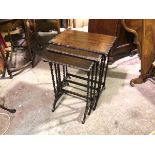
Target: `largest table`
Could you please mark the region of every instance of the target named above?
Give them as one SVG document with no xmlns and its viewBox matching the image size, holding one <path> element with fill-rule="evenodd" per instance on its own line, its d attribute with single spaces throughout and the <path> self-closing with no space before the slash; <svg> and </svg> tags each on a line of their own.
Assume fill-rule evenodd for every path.
<svg viewBox="0 0 155 155">
<path fill-rule="evenodd" d="M 84 58 L 88 60 L 92 60 L 93 54 L 94 53 L 101 55 L 101 62 L 103 58 L 104 60 L 106 55 L 108 59 L 107 60 L 105 72 L 105 78 L 103 83 L 105 84 L 106 75 L 108 67 L 109 58 L 109 54 L 115 42 L 116 38 L 116 37 L 108 35 L 99 34 L 95 33 L 85 32 L 74 30 L 67 29 L 60 34 L 58 36 L 51 40 L 52 43 L 62 47 L 63 46 L 68 48 L 69 49 L 71 48 L 79 50 L 81 52 L 73 52 L 76 50 L 70 50 L 69 52 L 64 51 L 61 49 L 57 50 L 59 51 L 54 51 L 64 54 L 71 55 L 76 57 L 80 57 Z M 101 70 L 103 66 L 101 64 L 100 67 Z M 46 49 L 50 50 L 50 46 Z M 85 56 L 84 53 L 87 52 L 87 53 Z"/>
<path fill-rule="evenodd" d="M 99 34 L 95 33 L 91 33 L 79 31 L 73 30 L 66 30 L 64 31 L 51 41 L 54 45 L 55 44 L 61 45 L 78 49 L 87 50 L 85 51 L 93 52 L 101 54 L 108 54 L 116 38 L 116 37 L 108 35 Z"/>
</svg>

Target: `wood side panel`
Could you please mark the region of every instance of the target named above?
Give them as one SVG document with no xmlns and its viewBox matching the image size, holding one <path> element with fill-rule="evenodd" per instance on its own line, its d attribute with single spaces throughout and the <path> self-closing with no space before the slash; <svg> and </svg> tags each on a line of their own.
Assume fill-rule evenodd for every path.
<svg viewBox="0 0 155 155">
<path fill-rule="evenodd" d="M 133 34 L 127 31 L 124 28 L 121 21 L 123 21 L 120 19 L 89 19 L 89 26 L 88 28 L 89 32 L 97 33 L 102 34 L 112 35 L 117 37 L 114 45 L 112 50 L 110 54 L 110 61 L 113 62 L 125 56 L 127 56 L 131 54 L 131 51 L 135 49 L 136 47 L 134 43 L 133 45 L 133 40 L 134 36 Z"/>
<path fill-rule="evenodd" d="M 120 20 L 116 19 L 89 19 L 88 30 L 89 32 L 103 34 L 115 36 L 117 35 L 117 29 L 118 21 Z"/>
<path fill-rule="evenodd" d="M 142 48 L 141 65 L 141 72 L 142 76 L 146 76 L 148 73 L 154 59 L 155 49 L 155 20 L 151 19 L 145 19 L 143 22 L 143 27 L 144 25 L 143 32 Z"/>
<path fill-rule="evenodd" d="M 126 31 L 122 25 L 121 24 L 121 20 L 119 19 L 91 19 L 89 20 L 89 24 L 88 31 L 90 32 L 102 34 L 113 35 L 111 36 L 116 36 L 118 40 L 118 46 L 119 46 L 129 43 L 133 42 L 133 34 L 130 33 Z"/>
</svg>

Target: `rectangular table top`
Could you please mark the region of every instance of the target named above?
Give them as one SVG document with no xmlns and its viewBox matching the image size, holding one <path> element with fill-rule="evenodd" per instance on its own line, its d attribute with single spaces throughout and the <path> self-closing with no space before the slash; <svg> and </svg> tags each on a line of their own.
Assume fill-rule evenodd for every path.
<svg viewBox="0 0 155 155">
<path fill-rule="evenodd" d="M 46 50 L 42 53 L 44 53 L 42 57 L 43 60 L 56 63 L 63 65 L 67 65 L 67 66 L 83 70 L 84 71 L 90 71 L 91 68 L 93 64 L 93 62 L 88 60 L 84 60 L 80 58 L 70 56 L 64 55 L 62 57 L 62 54 L 48 51 L 49 50 Z"/>
<path fill-rule="evenodd" d="M 49 51 L 59 53 L 64 55 L 68 55 L 77 57 L 82 58 L 88 60 L 96 61 L 98 62 L 101 58 L 101 54 L 95 53 L 91 53 L 85 50 L 81 50 L 73 48 L 70 48 L 65 46 L 61 46 L 54 44 L 50 44 L 46 49 Z"/>
<path fill-rule="evenodd" d="M 115 42 L 116 37 L 107 35 L 99 34 L 95 33 L 85 32 L 74 30 L 66 30 L 61 33 L 62 34 L 57 35 L 53 40 L 52 38 L 52 43 L 54 44 L 61 45 L 78 49 L 87 50 L 87 51 L 96 52 L 102 54 L 107 54 L 112 46 L 113 46 L 114 40 Z"/>
</svg>

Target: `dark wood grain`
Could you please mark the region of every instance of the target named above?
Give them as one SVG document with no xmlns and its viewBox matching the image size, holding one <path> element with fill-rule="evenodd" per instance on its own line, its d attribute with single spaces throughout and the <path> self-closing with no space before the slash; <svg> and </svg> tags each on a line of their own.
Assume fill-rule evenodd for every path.
<svg viewBox="0 0 155 155">
<path fill-rule="evenodd" d="M 71 57 L 73 56 L 68 56 L 57 53 L 52 52 L 45 50 L 43 54 L 42 59 L 50 62 L 54 62 L 60 64 L 69 66 L 75 68 L 80 69 L 85 71 L 89 71 L 93 63 L 92 62 L 88 60 L 84 60 L 79 58 Z"/>
<path fill-rule="evenodd" d="M 89 23 L 88 30 L 89 32 L 101 34 L 108 35 L 116 36 L 117 34 L 118 25 L 119 23 L 118 24 L 119 20 L 117 19 L 89 19 Z"/>
<path fill-rule="evenodd" d="M 108 52 L 112 46 L 116 38 L 116 37 L 111 36 L 107 35 L 92 33 L 78 31 L 72 30 L 66 30 L 63 32 L 53 39 L 52 38 L 52 42 L 55 44 L 62 45 L 69 47 L 78 48 L 76 49 L 81 49 L 94 52 L 101 53 L 103 54 Z"/>
<path fill-rule="evenodd" d="M 127 56 L 131 55 L 132 51 L 137 47 L 133 44 L 133 41 L 134 35 L 131 33 L 125 30 L 124 27 L 123 27 L 120 19 L 89 19 L 88 32 L 94 33 L 98 33 L 100 34 L 116 36 L 117 37 L 114 45 L 110 53 L 110 61 L 113 62 L 117 60 L 126 56 Z"/>
<path fill-rule="evenodd" d="M 52 52 L 53 51 L 55 52 L 64 54 L 78 57 L 86 59 L 95 61 L 99 61 L 101 57 L 101 55 L 97 53 L 93 53 L 93 52 L 91 53 L 87 51 L 83 50 L 80 50 L 76 49 L 63 46 L 56 45 L 50 44 L 46 49 Z"/>
</svg>

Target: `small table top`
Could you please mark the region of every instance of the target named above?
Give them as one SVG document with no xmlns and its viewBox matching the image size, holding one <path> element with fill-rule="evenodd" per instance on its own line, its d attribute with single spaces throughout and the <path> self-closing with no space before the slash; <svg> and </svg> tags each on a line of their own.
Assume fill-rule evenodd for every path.
<svg viewBox="0 0 155 155">
<path fill-rule="evenodd" d="M 93 62 L 88 60 L 84 60 L 80 58 L 70 56 L 66 55 L 61 56 L 63 55 L 59 53 L 57 53 L 51 52 L 47 50 L 45 50 L 43 55 L 42 58 L 43 60 L 56 63 L 63 65 L 67 65 L 67 66 L 83 70 L 84 71 L 90 71 L 91 68 L 93 64 Z"/>
<path fill-rule="evenodd" d="M 54 44 L 61 45 L 78 49 L 86 50 L 92 52 L 94 52 L 102 54 L 107 54 L 112 46 L 113 46 L 114 40 L 115 42 L 116 37 L 108 35 L 99 34 L 87 32 L 83 32 L 74 30 L 66 30 L 61 33 L 62 34 L 57 35 L 53 40 L 52 38 L 52 43 Z"/>
</svg>

